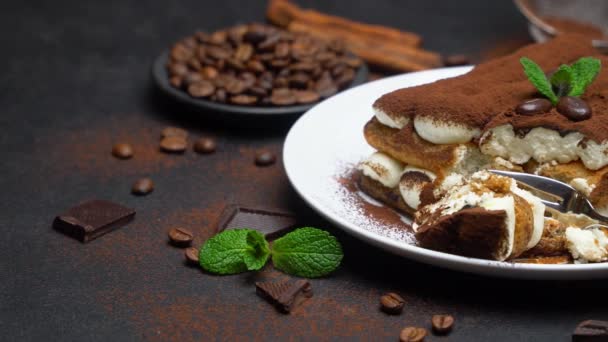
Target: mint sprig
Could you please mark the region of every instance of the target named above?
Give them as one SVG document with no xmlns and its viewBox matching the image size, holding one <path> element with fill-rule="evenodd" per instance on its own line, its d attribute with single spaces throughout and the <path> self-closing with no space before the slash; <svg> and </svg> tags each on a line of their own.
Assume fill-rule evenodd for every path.
<svg viewBox="0 0 608 342">
<path fill-rule="evenodd" d="M 272 258 L 274 266 L 278 269 L 290 274 L 309 278 L 320 277 L 328 274 L 337 268 L 343 257 L 341 246 L 335 237 L 331 236 L 328 232 L 314 228 L 307 227 L 298 229 L 275 241 L 272 251 Z"/>
<path fill-rule="evenodd" d="M 519 60 L 523 67 L 525 73 L 531 83 L 536 87 L 539 92 L 550 100 L 554 105 L 558 102 L 560 97 L 569 96 L 573 96 L 578 97 L 584 94 L 587 87 L 595 80 L 601 69 L 601 60 L 590 57 L 583 57 L 571 65 L 561 65 L 557 71 L 548 80 L 545 73 L 539 65 L 527 57 L 524 57 Z"/>
<path fill-rule="evenodd" d="M 201 248 L 199 252 L 199 262 L 202 268 L 212 273 L 221 274 L 234 274 L 244 272 L 248 270 L 260 270 L 265 264 L 270 254 L 269 247 L 262 234 L 256 231 L 248 229 L 238 229 L 236 230 L 227 230 L 209 239 Z"/>
<path fill-rule="evenodd" d="M 327 275 L 338 267 L 343 257 L 341 245 L 334 236 L 325 231 L 315 228 L 307 227 L 298 229 L 275 241 L 271 252 L 268 243 L 259 232 L 249 229 L 243 229 L 227 230 L 209 239 L 201 248 L 199 252 L 199 262 L 202 267 L 209 272 L 217 274 L 233 274 L 262 269 L 271 255 L 276 268 L 292 275 L 312 278 Z"/>
</svg>

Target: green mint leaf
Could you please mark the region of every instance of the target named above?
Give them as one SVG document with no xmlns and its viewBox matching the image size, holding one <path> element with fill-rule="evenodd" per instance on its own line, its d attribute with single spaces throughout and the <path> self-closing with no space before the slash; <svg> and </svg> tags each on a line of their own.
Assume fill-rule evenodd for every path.
<svg viewBox="0 0 608 342">
<path fill-rule="evenodd" d="M 567 65 L 562 65 L 551 77 L 550 82 L 552 86 L 554 93 L 559 97 L 565 96 L 569 93 L 576 81 L 576 77 L 571 67 Z"/>
<path fill-rule="evenodd" d="M 247 237 L 247 243 L 250 248 L 244 253 L 243 260 L 246 265 L 248 270 L 252 271 L 261 269 L 266 263 L 270 255 L 269 245 L 262 234 L 254 230 L 249 230 Z"/>
<path fill-rule="evenodd" d="M 573 72 L 575 77 L 575 81 L 568 95 L 573 96 L 580 96 L 584 93 L 586 89 L 595 79 L 599 73 L 601 68 L 601 61 L 598 59 L 590 57 L 583 57 L 573 64 L 571 66 Z"/>
<path fill-rule="evenodd" d="M 524 72 L 528 78 L 531 83 L 536 87 L 539 92 L 545 96 L 554 104 L 558 103 L 558 98 L 553 91 L 552 87 L 545 74 L 538 64 L 526 57 L 521 57 L 520 62 L 524 68 Z"/>
<path fill-rule="evenodd" d="M 292 275 L 310 278 L 320 277 L 328 274 L 335 270 L 339 265 L 343 257 L 342 247 L 335 237 L 331 235 L 327 232 L 316 228 L 307 227 L 298 229 L 275 241 L 272 248 L 272 257 L 274 266 L 278 269 Z"/>
<path fill-rule="evenodd" d="M 199 254 L 199 262 L 202 268 L 212 273 L 221 274 L 234 274 L 244 272 L 248 270 L 256 270 L 262 267 L 268 259 L 269 253 L 268 245 L 259 232 L 248 229 L 237 229 L 225 231 L 209 239 L 201 248 Z M 259 241 L 261 236 L 263 242 Z"/>
</svg>

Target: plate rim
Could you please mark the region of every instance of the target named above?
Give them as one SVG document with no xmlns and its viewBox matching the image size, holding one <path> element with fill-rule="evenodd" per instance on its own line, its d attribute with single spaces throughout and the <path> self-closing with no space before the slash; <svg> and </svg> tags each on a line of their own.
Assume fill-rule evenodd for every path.
<svg viewBox="0 0 608 342">
<path fill-rule="evenodd" d="M 323 204 L 305 191 L 292 172 L 293 166 L 291 150 L 297 135 L 303 123 L 317 115 L 319 107 L 324 106 L 325 102 L 337 101 L 364 87 L 377 86 L 377 83 L 392 82 L 399 80 L 406 82 L 408 78 L 415 76 L 425 76 L 429 78 L 425 83 L 429 83 L 445 77 L 446 70 L 461 74 L 471 71 L 474 66 L 461 66 L 459 67 L 441 68 L 393 76 L 366 83 L 346 90 L 315 105 L 300 117 L 292 126 L 285 139 L 283 150 L 283 159 L 285 172 L 290 183 L 301 198 L 319 214 L 344 231 L 368 243 L 409 259 L 443 268 L 483 275 L 524 279 L 588 279 L 608 277 L 608 263 L 599 263 L 556 265 L 529 264 L 505 262 L 466 257 L 432 250 L 409 244 L 402 241 L 397 241 L 385 236 L 358 227 L 341 216 L 331 212 L 323 210 Z M 370 118 L 372 116 L 370 107 Z"/>
<path fill-rule="evenodd" d="M 180 102 L 202 110 L 212 110 L 235 115 L 258 116 L 266 117 L 270 116 L 291 115 L 304 113 L 316 105 L 322 102 L 323 100 L 308 104 L 288 106 L 264 107 L 258 106 L 242 106 L 220 103 L 215 102 L 203 99 L 194 99 L 184 91 L 175 89 L 169 82 L 169 77 L 167 76 L 166 65 L 169 59 L 169 50 L 164 50 L 153 62 L 151 68 L 151 75 L 156 86 L 167 96 Z M 367 64 L 363 62 L 357 71 L 354 78 L 351 82 L 348 87 L 338 92 L 339 93 L 364 83 L 366 81 L 369 71 Z"/>
</svg>

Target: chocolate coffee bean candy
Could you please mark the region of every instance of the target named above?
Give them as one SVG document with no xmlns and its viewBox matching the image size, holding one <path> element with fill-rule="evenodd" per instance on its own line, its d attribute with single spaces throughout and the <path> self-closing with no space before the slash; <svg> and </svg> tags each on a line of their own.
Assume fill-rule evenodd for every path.
<svg viewBox="0 0 608 342">
<path fill-rule="evenodd" d="M 199 263 L 199 249 L 194 247 L 190 247 L 185 250 L 185 257 L 187 262 L 192 265 L 198 265 Z"/>
<path fill-rule="evenodd" d="M 175 246 L 181 247 L 185 247 L 190 245 L 193 239 L 193 233 L 189 230 L 182 228 L 172 228 L 168 233 L 169 238 L 171 243 Z"/>
<path fill-rule="evenodd" d="M 406 327 L 401 331 L 400 336 L 400 341 L 403 342 L 418 342 L 423 341 L 427 334 L 426 329 L 417 327 Z"/>
<path fill-rule="evenodd" d="M 400 314 L 403 310 L 405 304 L 405 300 L 397 294 L 391 292 L 381 296 L 380 300 L 381 310 L 389 314 Z"/>
<path fill-rule="evenodd" d="M 146 195 L 152 192 L 154 188 L 154 184 L 152 180 L 149 178 L 142 178 L 138 180 L 132 185 L 131 192 L 136 195 Z"/>
<path fill-rule="evenodd" d="M 261 151 L 256 154 L 255 160 L 255 164 L 258 166 L 269 166 L 275 163 L 276 161 L 276 155 L 269 151 Z"/>
<path fill-rule="evenodd" d="M 449 315 L 433 315 L 432 318 L 431 322 L 432 324 L 432 328 L 435 333 L 440 335 L 449 333 L 452 329 L 454 322 L 454 320 L 453 316 Z"/>
<path fill-rule="evenodd" d="M 444 56 L 443 62 L 445 66 L 458 66 L 470 64 L 468 56 L 463 54 L 457 54 L 453 55 L 449 55 L 445 57 Z"/>
<path fill-rule="evenodd" d="M 592 116 L 592 111 L 588 104 L 583 100 L 579 98 L 570 96 L 560 97 L 557 107 L 558 112 L 573 121 L 580 121 L 588 119 Z"/>
<path fill-rule="evenodd" d="M 133 149 L 131 145 L 126 143 L 118 143 L 113 146 L 112 151 L 112 155 L 117 158 L 122 159 L 128 159 L 132 157 L 133 155 Z"/>
<path fill-rule="evenodd" d="M 202 137 L 204 138 L 199 138 L 194 144 L 193 148 L 195 152 L 203 154 L 209 154 L 215 152 L 216 148 L 216 143 L 214 139 L 208 138 Z"/>
<path fill-rule="evenodd" d="M 298 103 L 303 104 L 307 104 L 316 102 L 320 99 L 320 95 L 314 91 L 302 90 L 303 91 L 298 91 L 294 92 L 297 102 Z"/>
<path fill-rule="evenodd" d="M 238 95 L 230 97 L 230 102 L 236 105 L 245 105 L 243 106 L 253 105 L 257 103 L 258 99 L 256 96 L 251 95 L 247 95 L 241 94 L 243 95 Z"/>
<path fill-rule="evenodd" d="M 576 328 L 572 336 L 572 342 L 587 342 L 604 341 L 608 341 L 608 321 L 591 320 L 587 320 L 580 323 Z"/>
<path fill-rule="evenodd" d="M 161 132 L 161 138 L 170 137 L 177 136 L 175 137 L 180 137 L 186 139 L 187 139 L 188 135 L 187 131 L 179 127 L 167 126 Z"/>
<path fill-rule="evenodd" d="M 215 89 L 215 87 L 211 82 L 207 81 L 199 81 L 188 86 L 188 93 L 193 97 L 197 98 L 201 98 L 208 97 L 214 93 Z"/>
<path fill-rule="evenodd" d="M 548 112 L 551 110 L 552 106 L 551 102 L 549 100 L 541 98 L 535 98 L 537 99 L 526 100 L 519 104 L 516 108 L 516 113 L 523 115 L 530 115 Z"/>
<path fill-rule="evenodd" d="M 160 145 L 161 150 L 165 152 L 174 153 L 181 153 L 185 151 L 187 147 L 187 140 L 181 137 L 173 136 L 169 136 L 171 137 L 166 137 L 161 140 Z"/>
</svg>

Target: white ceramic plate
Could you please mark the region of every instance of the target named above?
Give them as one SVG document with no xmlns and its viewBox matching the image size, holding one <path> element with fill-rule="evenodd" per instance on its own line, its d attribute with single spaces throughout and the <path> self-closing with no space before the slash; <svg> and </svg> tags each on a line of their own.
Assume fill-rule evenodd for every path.
<svg viewBox="0 0 608 342">
<path fill-rule="evenodd" d="M 372 116 L 371 105 L 378 97 L 392 90 L 431 82 L 444 78 L 453 77 L 468 72 L 472 67 L 458 67 L 433 70 L 396 76 L 368 83 L 348 90 L 330 98 L 317 105 L 304 114 L 292 127 L 286 139 L 284 147 L 284 162 L 287 175 L 293 186 L 309 205 L 329 220 L 353 235 L 381 248 L 417 261 L 456 270 L 484 275 L 533 279 L 582 279 L 608 277 L 608 263 L 572 265 L 551 265 L 519 264 L 491 261 L 448 254 L 414 246 L 411 234 L 390 226 L 381 226 L 352 203 L 350 194 L 338 179 L 349 169 L 374 151 L 363 138 L 363 127 Z"/>
</svg>

